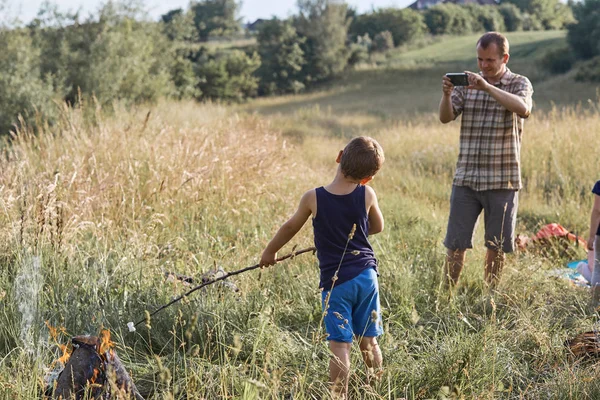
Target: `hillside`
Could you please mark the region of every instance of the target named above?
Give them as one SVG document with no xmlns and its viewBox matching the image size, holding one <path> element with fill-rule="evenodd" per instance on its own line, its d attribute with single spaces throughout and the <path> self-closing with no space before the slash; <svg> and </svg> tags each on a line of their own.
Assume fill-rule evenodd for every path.
<svg viewBox="0 0 600 400">
<path fill-rule="evenodd" d="M 242 109 L 267 114 L 289 114 L 303 108 L 318 107 L 322 110 L 329 110 L 336 115 L 373 116 L 386 120 L 403 118 L 417 114 L 436 113 L 441 93 L 441 78 L 444 73 L 466 70 L 476 71 L 475 44 L 479 35 L 443 38 L 420 48 L 409 50 L 396 49 L 385 57 L 376 58 L 376 64 L 367 66 L 349 72 L 343 77 L 311 93 L 297 96 L 269 98 L 251 102 Z M 547 51 L 566 46 L 566 31 L 561 31 L 513 32 L 507 35 L 511 45 L 509 67 L 515 72 L 529 76 L 535 89 L 534 99 L 535 109 L 548 110 L 554 104 L 560 106 L 587 103 L 588 99 L 595 100 L 599 86 L 576 82 L 568 75 L 550 75 L 542 67 L 542 59 Z"/>
</svg>

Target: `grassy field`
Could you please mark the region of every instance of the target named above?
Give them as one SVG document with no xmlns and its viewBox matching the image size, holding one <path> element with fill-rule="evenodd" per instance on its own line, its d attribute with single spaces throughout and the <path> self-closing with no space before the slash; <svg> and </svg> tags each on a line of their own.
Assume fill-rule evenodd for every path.
<svg viewBox="0 0 600 400">
<path fill-rule="evenodd" d="M 380 279 L 385 335 L 380 339 L 386 371 L 379 382 L 367 386 L 358 351 L 353 353 L 352 399 L 591 399 L 600 397 L 600 370 L 595 362 L 570 358 L 563 341 L 596 326 L 598 315 L 588 307 L 588 291 L 550 273 L 575 257 L 585 258 L 584 249 L 573 249 L 572 254 L 527 252 L 510 255 L 498 292 L 490 296 L 482 284 L 484 248 L 480 228 L 456 294 L 451 300 L 439 289 L 450 187 L 457 154 L 458 123 L 440 125 L 435 116 L 444 64 L 425 68 L 395 64 L 406 56 L 390 56 L 389 66 L 374 66 L 350 73 L 342 81 L 315 93 L 262 100 L 238 107 L 169 102 L 103 117 L 92 109 L 65 109 L 59 125 L 37 134 L 24 129 L 0 157 L 0 257 L 3 273 L 0 282 L 0 399 L 39 399 L 60 348 L 72 335 L 97 334 L 102 326 L 111 330 L 119 354 L 145 398 L 156 399 L 328 399 L 326 382 L 329 353 L 323 339 L 316 258 L 306 254 L 268 269 L 252 271 L 231 279 L 239 291 L 215 284 L 158 313 L 131 334 L 125 326 L 191 288 L 183 283 L 165 279 L 165 271 L 197 278 L 218 266 L 229 272 L 255 264 L 269 239 L 295 208 L 300 195 L 309 188 L 328 183 L 333 176 L 337 151 L 355 134 L 369 134 L 378 139 L 386 152 L 386 163 L 373 182 L 386 222 L 386 231 L 371 238 L 380 263 Z M 557 222 L 582 235 L 586 232 L 592 200 L 590 189 L 598 177 L 600 111 L 592 89 L 571 85 L 572 93 L 558 92 L 554 107 L 540 105 L 526 124 L 522 156 L 525 187 L 521 196 L 518 232 L 531 234 L 547 223 Z M 514 39 L 514 51 L 522 55 L 539 54 L 537 43 L 561 43 L 565 34 L 552 32 Z M 311 227 L 307 226 L 281 253 L 312 246 Z M 533 84 L 537 88 L 568 77 L 547 77 Z M 53 340 L 45 323 L 65 330 Z M 582 101 L 582 106 L 568 102 L 569 95 Z M 420 48 L 415 54 L 433 53 Z"/>
</svg>

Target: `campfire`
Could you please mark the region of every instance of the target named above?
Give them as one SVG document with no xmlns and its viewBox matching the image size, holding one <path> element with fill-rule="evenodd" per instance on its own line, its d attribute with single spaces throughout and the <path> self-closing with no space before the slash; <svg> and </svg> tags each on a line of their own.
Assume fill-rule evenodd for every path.
<svg viewBox="0 0 600 400">
<path fill-rule="evenodd" d="M 89 335 L 72 337 L 71 346 L 59 345 L 63 355 L 56 361 L 65 367 L 49 389 L 51 398 L 64 400 L 88 398 L 97 399 L 143 399 L 115 351 L 115 343 L 110 340 L 110 330 L 103 329 L 98 337 Z"/>
</svg>

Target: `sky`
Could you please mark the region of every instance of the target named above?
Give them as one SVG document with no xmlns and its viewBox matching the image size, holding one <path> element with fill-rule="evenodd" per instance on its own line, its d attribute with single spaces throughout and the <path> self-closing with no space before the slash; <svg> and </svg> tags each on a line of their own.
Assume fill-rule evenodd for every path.
<svg viewBox="0 0 600 400">
<path fill-rule="evenodd" d="M 259 18 L 268 19 L 274 16 L 284 18 L 296 13 L 296 0 L 243 0 L 240 12 L 240 16 L 244 22 L 251 22 Z M 24 23 L 30 22 L 36 15 L 43 0 L 0 0 L 0 4 L 4 2 L 8 9 L 8 13 L 13 17 L 17 17 Z M 349 5 L 362 13 L 375 9 L 389 7 L 404 8 L 415 0 L 345 0 Z M 157 20 L 163 14 L 173 9 L 180 8 L 187 8 L 190 0 L 143 0 L 151 18 Z M 91 13 L 95 13 L 104 0 L 54 0 L 50 2 L 56 4 L 61 11 L 74 11 L 81 9 L 84 17 Z"/>
</svg>

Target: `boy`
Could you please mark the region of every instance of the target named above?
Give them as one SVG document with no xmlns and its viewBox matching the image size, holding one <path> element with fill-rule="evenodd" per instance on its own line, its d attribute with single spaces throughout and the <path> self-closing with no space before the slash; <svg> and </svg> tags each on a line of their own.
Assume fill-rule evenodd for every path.
<svg viewBox="0 0 600 400">
<path fill-rule="evenodd" d="M 298 208 L 294 215 L 281 227 L 263 252 L 260 262 L 261 267 L 275 264 L 276 254 L 302 227 L 308 218 L 312 215 L 314 238 L 320 270 L 320 283 L 324 319 L 330 349 L 334 356 L 330 361 L 329 379 L 333 397 L 343 399 L 347 398 L 351 346 L 354 336 L 359 341 L 360 349 L 369 371 L 381 371 L 382 357 L 376 338 L 382 334 L 377 275 L 377 262 L 367 236 L 381 232 L 385 224 L 374 190 L 366 185 L 375 175 L 384 161 L 384 153 L 377 141 L 368 137 L 359 137 L 350 141 L 337 157 L 338 168 L 335 177 L 329 185 L 310 190 L 303 195 Z"/>
</svg>

